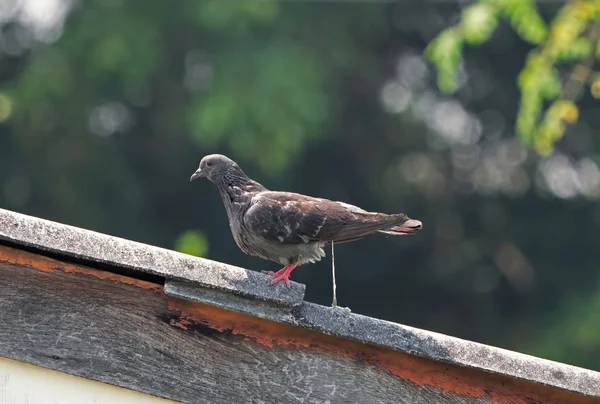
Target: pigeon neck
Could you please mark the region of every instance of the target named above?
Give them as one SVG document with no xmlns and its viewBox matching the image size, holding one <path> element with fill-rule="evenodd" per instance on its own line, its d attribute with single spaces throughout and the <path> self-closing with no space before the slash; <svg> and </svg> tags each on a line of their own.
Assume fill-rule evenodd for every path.
<svg viewBox="0 0 600 404">
<path fill-rule="evenodd" d="M 249 203 L 252 197 L 258 192 L 266 190 L 267 189 L 257 182 L 249 178 L 241 169 L 237 169 L 237 170 L 229 172 L 221 178 L 219 185 L 220 192 L 225 205 L 235 209 L 235 207 L 244 206 Z"/>
</svg>

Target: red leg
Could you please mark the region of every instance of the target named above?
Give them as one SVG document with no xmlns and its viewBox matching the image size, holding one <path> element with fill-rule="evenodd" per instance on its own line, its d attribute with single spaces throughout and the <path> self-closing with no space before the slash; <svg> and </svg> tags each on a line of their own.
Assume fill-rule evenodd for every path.
<svg viewBox="0 0 600 404">
<path fill-rule="evenodd" d="M 283 274 L 287 268 L 287 266 L 283 268 L 276 272 L 272 271 L 262 271 L 262 273 L 275 277 L 279 276 Z"/>
<path fill-rule="evenodd" d="M 274 278 L 271 282 L 271 286 L 283 280 L 288 288 L 290 287 L 290 282 L 289 277 L 291 273 L 295 268 L 298 265 L 294 264 L 290 264 L 276 272 L 271 271 L 267 272 L 265 272 L 269 275 L 274 276 L 275 280 Z"/>
</svg>

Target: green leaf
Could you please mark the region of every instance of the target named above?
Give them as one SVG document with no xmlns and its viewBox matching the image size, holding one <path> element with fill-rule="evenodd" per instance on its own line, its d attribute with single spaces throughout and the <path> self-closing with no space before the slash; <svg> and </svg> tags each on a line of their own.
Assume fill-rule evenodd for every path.
<svg viewBox="0 0 600 404">
<path fill-rule="evenodd" d="M 542 72 L 541 73 L 539 79 L 539 91 L 542 97 L 546 99 L 554 99 L 558 97 L 562 89 L 562 84 L 557 70 L 549 67 Z"/>
<path fill-rule="evenodd" d="M 535 137 L 535 130 L 541 115 L 542 107 L 542 99 L 535 89 L 531 90 L 526 89 L 522 91 L 521 102 L 519 108 L 516 127 L 518 136 L 527 144 L 533 145 Z"/>
<path fill-rule="evenodd" d="M 587 38 L 576 38 L 567 46 L 561 47 L 558 51 L 555 58 L 557 62 L 575 62 L 591 56 L 593 52 L 594 43 L 591 39 Z"/>
<path fill-rule="evenodd" d="M 500 0 L 496 2 L 500 7 L 503 15 L 507 17 L 511 26 L 524 40 L 534 44 L 541 44 L 546 38 L 548 34 L 548 28 L 536 9 L 535 4 L 532 0 Z"/>
<path fill-rule="evenodd" d="M 437 72 L 438 86 L 443 93 L 452 93 L 456 90 L 457 84 L 457 80 L 456 76 L 464 39 L 459 29 L 455 27 L 442 31 L 428 46 L 425 51 L 425 56 L 437 66 Z"/>
<path fill-rule="evenodd" d="M 470 44 L 479 45 L 488 40 L 496 28 L 498 21 L 498 10 L 491 3 L 478 2 L 467 7 L 463 10 L 460 25 L 465 40 Z"/>
</svg>

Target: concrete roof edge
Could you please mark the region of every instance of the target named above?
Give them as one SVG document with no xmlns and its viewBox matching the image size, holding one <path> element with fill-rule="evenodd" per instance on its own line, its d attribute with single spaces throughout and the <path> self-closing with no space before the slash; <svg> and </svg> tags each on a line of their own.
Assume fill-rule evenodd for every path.
<svg viewBox="0 0 600 404">
<path fill-rule="evenodd" d="M 305 285 L 293 282 L 288 290 L 282 283 L 270 288 L 269 282 L 272 278 L 259 272 L 184 254 L 174 251 L 51 221 L 6 210 L 0 208 L 0 239 L 15 244 L 95 263 L 106 264 L 159 276 L 169 279 L 190 282 L 206 287 L 218 289 L 264 301 L 289 308 L 302 303 L 305 291 Z"/>
<path fill-rule="evenodd" d="M 600 397 L 600 373 L 507 350 L 348 312 L 303 301 L 306 286 L 293 282 L 290 290 L 280 284 L 275 287 L 268 286 L 269 277 L 258 272 L 183 254 L 177 252 L 5 210 L 0 208 L 0 239 L 10 243 L 95 263 L 106 264 L 160 276 L 166 279 L 165 292 L 170 295 L 211 304 L 252 315 L 312 330 L 435 360 L 550 386 L 592 397 Z M 229 292 L 241 297 L 227 298 Z"/>
</svg>

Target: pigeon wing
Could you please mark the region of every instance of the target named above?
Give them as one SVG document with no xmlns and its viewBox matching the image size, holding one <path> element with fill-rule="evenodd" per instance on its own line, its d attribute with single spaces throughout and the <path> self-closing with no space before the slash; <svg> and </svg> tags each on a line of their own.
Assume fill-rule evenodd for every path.
<svg viewBox="0 0 600 404">
<path fill-rule="evenodd" d="M 383 229 L 388 229 L 407 221 L 408 217 L 403 214 L 390 215 L 368 212 L 355 206 L 344 203 L 287 192 L 277 192 L 270 191 L 259 193 L 253 197 L 251 204 L 244 216 L 244 224 L 248 230 L 269 242 L 285 244 L 299 244 L 311 242 L 343 242 L 352 241 L 365 237 Z"/>
</svg>

